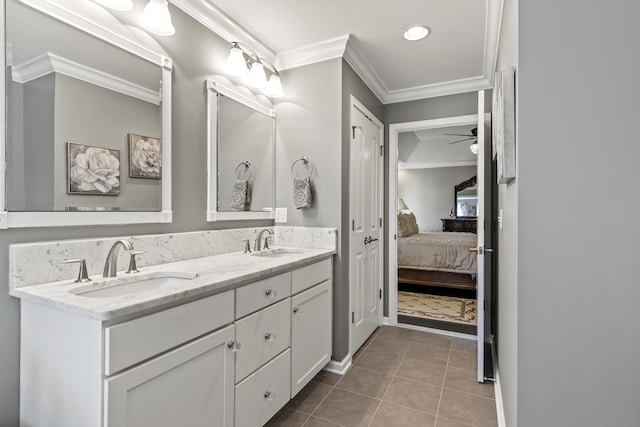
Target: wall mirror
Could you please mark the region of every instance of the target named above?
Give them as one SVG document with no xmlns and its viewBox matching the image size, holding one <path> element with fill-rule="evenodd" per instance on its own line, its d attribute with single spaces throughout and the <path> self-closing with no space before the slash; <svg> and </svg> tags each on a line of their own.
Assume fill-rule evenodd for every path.
<svg viewBox="0 0 640 427">
<path fill-rule="evenodd" d="M 275 187 L 275 112 L 270 104 L 259 102 L 250 94 L 245 95 L 235 88 L 212 79 L 207 80 L 209 174 L 208 179 L 208 221 L 251 219 L 274 219 Z"/>
<path fill-rule="evenodd" d="M 4 61 L 6 71 L 3 89 L 6 101 L 4 145 L 6 159 L 2 227 L 18 227 L 163 222 L 171 222 L 171 62 L 145 34 L 125 25 L 105 9 L 95 3 L 64 0 L 5 0 L 6 27 Z"/>
<path fill-rule="evenodd" d="M 477 217 L 477 207 L 478 203 L 477 192 L 477 180 L 475 175 L 473 177 L 455 186 L 454 193 L 454 200 L 456 217 Z"/>
</svg>

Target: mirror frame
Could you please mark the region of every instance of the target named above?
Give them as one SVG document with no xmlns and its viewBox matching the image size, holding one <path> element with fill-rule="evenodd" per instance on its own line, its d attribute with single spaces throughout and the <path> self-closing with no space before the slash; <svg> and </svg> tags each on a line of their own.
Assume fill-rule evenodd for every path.
<svg viewBox="0 0 640 427">
<path fill-rule="evenodd" d="M 46 0 L 18 0 L 26 5 L 127 51 L 160 66 L 162 71 L 161 100 L 162 107 L 161 116 L 162 149 L 161 210 L 151 212 L 139 211 L 74 212 L 52 211 L 15 212 L 6 210 L 6 171 L 4 162 L 0 162 L 0 229 L 15 228 L 94 225 L 105 225 L 151 223 L 172 223 L 172 209 L 171 198 L 172 178 L 171 165 L 172 71 L 173 65 L 171 59 L 159 53 L 153 51 L 127 38 L 123 33 L 103 26 L 52 1 Z M 0 158 L 4 160 L 6 153 L 6 80 L 3 76 L 0 86 L 0 114 L 2 118 L 0 125 Z M 0 32 L 0 64 L 6 70 L 6 24 Z M 0 22 L 6 23 L 6 0 L 0 0 Z"/>
<path fill-rule="evenodd" d="M 218 109 L 218 98 L 215 94 L 221 94 L 254 110 L 275 119 L 275 110 L 264 105 L 230 87 L 225 85 L 214 79 L 206 79 L 207 97 L 207 156 L 208 160 L 207 171 L 207 222 L 227 220 L 250 220 L 275 219 L 275 122 L 272 128 L 272 138 L 274 146 L 272 150 L 272 168 L 274 172 L 272 178 L 272 202 L 270 211 L 218 211 L 217 196 L 218 176 L 217 172 L 218 156 Z"/>
</svg>

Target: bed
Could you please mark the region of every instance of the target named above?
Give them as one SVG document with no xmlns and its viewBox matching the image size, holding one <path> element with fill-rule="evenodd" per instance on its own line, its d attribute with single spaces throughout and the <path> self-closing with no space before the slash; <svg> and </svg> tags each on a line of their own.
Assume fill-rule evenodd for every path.
<svg viewBox="0 0 640 427">
<path fill-rule="evenodd" d="M 399 213 L 398 218 L 398 282 L 420 285 L 471 290 L 476 290 L 477 258 L 476 253 L 468 249 L 477 246 L 477 234 L 461 232 L 440 232 L 420 233 L 413 214 L 407 214 Z"/>
</svg>

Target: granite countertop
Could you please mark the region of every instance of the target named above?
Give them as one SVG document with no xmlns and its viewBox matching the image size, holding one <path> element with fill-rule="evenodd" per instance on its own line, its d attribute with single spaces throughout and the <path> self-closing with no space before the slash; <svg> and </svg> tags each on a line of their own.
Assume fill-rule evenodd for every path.
<svg viewBox="0 0 640 427">
<path fill-rule="evenodd" d="M 284 272 L 328 258 L 336 252 L 331 249 L 321 249 L 276 247 L 271 250 L 275 252 L 282 251 L 275 256 L 257 256 L 239 252 L 218 255 L 146 267 L 138 273 L 126 274 L 120 270 L 116 278 L 104 278 L 100 275 L 91 276 L 92 281 L 85 283 L 74 283 L 73 279 L 15 288 L 10 290 L 10 295 L 26 300 L 43 304 L 80 315 L 100 320 L 109 320 L 162 306 L 169 304 L 179 304 L 182 300 L 199 296 L 206 296 L 232 289 L 259 279 Z M 170 272 L 177 277 L 196 277 L 190 280 L 177 280 L 160 288 L 141 291 L 121 296 L 91 297 L 76 294 L 80 290 L 87 290 L 79 287 L 104 288 L 135 281 L 160 275 L 164 272 Z"/>
</svg>

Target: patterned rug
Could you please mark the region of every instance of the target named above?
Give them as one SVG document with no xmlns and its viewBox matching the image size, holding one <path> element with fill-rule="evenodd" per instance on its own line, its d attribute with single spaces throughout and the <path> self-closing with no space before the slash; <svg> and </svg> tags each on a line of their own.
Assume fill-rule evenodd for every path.
<svg viewBox="0 0 640 427">
<path fill-rule="evenodd" d="M 424 294 L 402 291 L 398 291 L 398 314 L 437 320 L 474 325 L 476 324 L 476 300 L 470 299 Z"/>
</svg>

